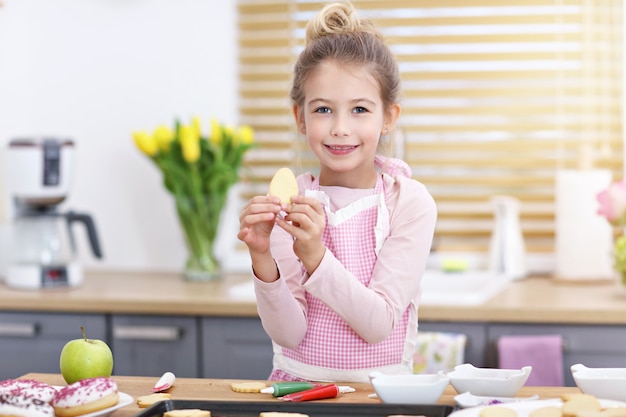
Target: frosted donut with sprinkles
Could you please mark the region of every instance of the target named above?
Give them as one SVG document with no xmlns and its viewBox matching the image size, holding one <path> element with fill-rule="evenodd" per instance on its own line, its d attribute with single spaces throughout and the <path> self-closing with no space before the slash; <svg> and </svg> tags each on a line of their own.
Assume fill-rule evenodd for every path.
<svg viewBox="0 0 626 417">
<path fill-rule="evenodd" d="M 5 391 L 7 392 L 0 393 L 0 416 L 39 417 L 55 417 L 55 410 L 49 403 L 37 398 L 34 398 L 23 393 Z"/>
<path fill-rule="evenodd" d="M 118 388 L 116 383 L 113 379 L 104 377 L 98 377 L 81 380 L 60 389 L 56 394 L 52 402 L 57 417 L 72 417 L 97 411 L 114 406 L 118 403 L 119 399 Z"/>
<path fill-rule="evenodd" d="M 50 403 L 56 394 L 57 390 L 51 385 L 31 379 L 9 379 L 0 381 L 0 394 L 6 393 L 18 397 L 24 397 L 24 399 L 37 399 L 47 403 Z"/>
</svg>

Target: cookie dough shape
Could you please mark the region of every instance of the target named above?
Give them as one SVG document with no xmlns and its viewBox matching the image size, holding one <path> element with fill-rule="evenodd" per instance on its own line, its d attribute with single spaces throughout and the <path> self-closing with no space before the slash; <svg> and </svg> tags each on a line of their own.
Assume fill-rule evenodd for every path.
<svg viewBox="0 0 626 417">
<path fill-rule="evenodd" d="M 501 406 L 486 406 L 480 413 L 480 417 L 517 417 L 518 415 L 516 411 L 510 408 L 505 407 Z"/>
<path fill-rule="evenodd" d="M 175 410 L 167 411 L 163 414 L 163 417 L 211 417 L 211 412 L 207 410 L 197 409 L 179 409 Z"/>
<path fill-rule="evenodd" d="M 265 383 L 258 381 L 247 381 L 245 382 L 235 382 L 231 384 L 231 390 L 235 392 L 244 393 L 260 393 L 262 389 L 268 387 Z"/>
<path fill-rule="evenodd" d="M 137 397 L 137 404 L 139 408 L 146 408 L 160 401 L 171 399 L 171 394 L 167 393 L 155 393 L 151 394 L 145 395 Z"/>
<path fill-rule="evenodd" d="M 540 408 L 537 409 L 532 411 L 529 415 L 529 417 L 562 417 L 562 412 L 560 407 L 552 406 L 549 406 Z"/>
<path fill-rule="evenodd" d="M 286 204 L 290 203 L 291 196 L 298 195 L 298 186 L 295 175 L 289 168 L 283 167 L 278 170 L 274 175 L 269 186 L 269 195 L 279 197 L 282 204 Z"/>
</svg>

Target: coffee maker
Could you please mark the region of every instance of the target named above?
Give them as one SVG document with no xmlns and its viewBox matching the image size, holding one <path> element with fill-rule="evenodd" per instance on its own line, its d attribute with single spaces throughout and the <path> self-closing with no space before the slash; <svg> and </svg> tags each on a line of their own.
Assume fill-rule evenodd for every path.
<svg viewBox="0 0 626 417">
<path fill-rule="evenodd" d="M 27 289 L 57 288 L 79 286 L 83 280 L 83 271 L 77 260 L 77 247 L 73 232 L 73 226 L 79 223 L 85 226 L 92 254 L 98 258 L 103 258 L 94 221 L 90 215 L 73 211 L 61 212 L 58 207 L 68 196 L 73 178 L 73 169 L 75 146 L 74 141 L 51 138 L 38 138 L 36 139 L 16 139 L 9 142 L 7 153 L 7 168 L 8 190 L 13 202 L 14 212 L 9 232 L 10 254 L 5 279 L 7 285 L 14 288 Z"/>
</svg>

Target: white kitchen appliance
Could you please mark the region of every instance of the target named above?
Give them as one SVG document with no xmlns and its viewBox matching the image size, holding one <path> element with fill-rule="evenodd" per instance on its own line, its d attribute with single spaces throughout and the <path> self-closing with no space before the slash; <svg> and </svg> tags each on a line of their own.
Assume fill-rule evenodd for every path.
<svg viewBox="0 0 626 417">
<path fill-rule="evenodd" d="M 102 255 L 94 222 L 90 215 L 71 211 L 61 213 L 58 207 L 68 195 L 73 177 L 73 162 L 75 146 L 73 141 L 50 138 L 39 139 L 15 139 L 8 144 L 7 160 L 8 192 L 13 199 L 15 210 L 9 232 L 10 254 L 5 280 L 6 284 L 11 287 L 25 289 L 55 288 L 77 286 L 83 282 L 83 271 L 76 258 L 77 250 L 72 228 L 74 224 L 81 223 L 85 226 L 91 249 L 94 256 L 101 259 Z"/>
</svg>

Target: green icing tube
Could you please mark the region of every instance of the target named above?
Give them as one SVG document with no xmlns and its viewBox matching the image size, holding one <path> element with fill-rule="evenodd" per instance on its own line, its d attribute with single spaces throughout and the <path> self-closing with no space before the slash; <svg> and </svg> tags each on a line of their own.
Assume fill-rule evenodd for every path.
<svg viewBox="0 0 626 417">
<path fill-rule="evenodd" d="M 275 397 L 280 397 L 292 393 L 294 393 L 310 389 L 315 387 L 316 385 L 312 383 L 306 382 L 279 382 L 272 384 L 272 386 L 261 390 L 262 393 L 271 393 Z"/>
</svg>

